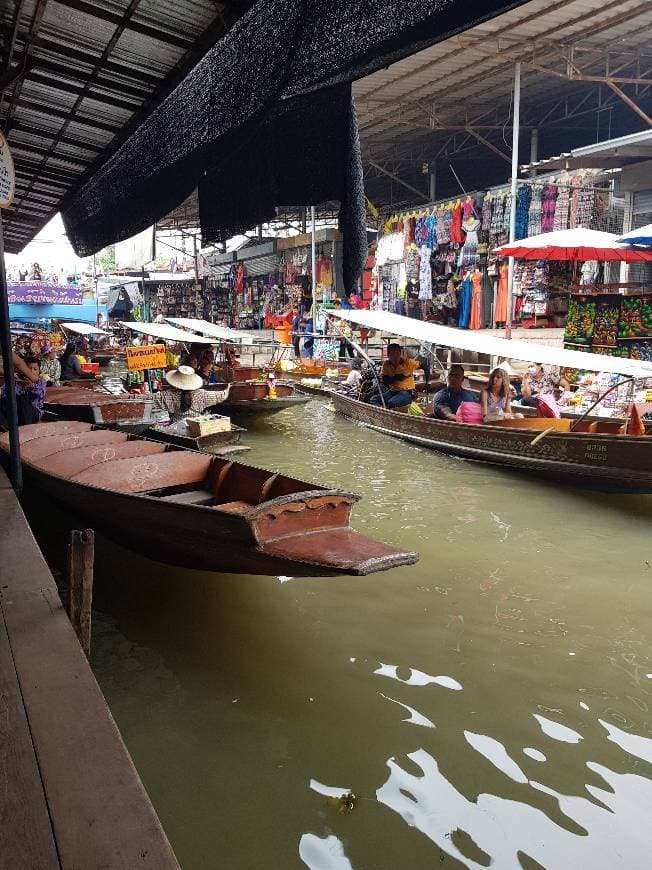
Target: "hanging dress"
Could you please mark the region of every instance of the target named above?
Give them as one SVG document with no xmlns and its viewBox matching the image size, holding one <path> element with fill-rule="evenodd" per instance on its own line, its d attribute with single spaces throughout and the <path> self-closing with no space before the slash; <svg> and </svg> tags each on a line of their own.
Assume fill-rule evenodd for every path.
<svg viewBox="0 0 652 870">
<path fill-rule="evenodd" d="M 481 329 L 483 326 L 482 303 L 482 273 L 479 271 L 474 271 L 471 275 L 472 294 L 470 315 L 469 324 L 469 329 Z"/>
<path fill-rule="evenodd" d="M 499 270 L 499 279 L 497 296 L 496 301 L 496 306 L 494 314 L 494 322 L 506 322 L 507 318 L 508 275 L 509 270 L 508 265 L 502 265 Z"/>
<path fill-rule="evenodd" d="M 522 185 L 518 190 L 516 204 L 515 231 L 515 239 L 522 239 L 528 237 L 528 219 L 530 204 L 531 191 L 529 185 Z"/>
<path fill-rule="evenodd" d="M 423 245 L 420 249 L 419 286 L 418 300 L 424 301 L 432 299 L 432 280 L 431 257 L 431 249 Z"/>
<path fill-rule="evenodd" d="M 462 231 L 462 218 L 463 212 L 461 202 L 453 209 L 450 233 L 450 242 L 457 244 L 462 244 L 464 240 L 464 235 Z"/>
<path fill-rule="evenodd" d="M 467 274 L 462 283 L 458 296 L 458 327 L 468 329 L 471 310 L 472 286 L 470 274 Z"/>
</svg>

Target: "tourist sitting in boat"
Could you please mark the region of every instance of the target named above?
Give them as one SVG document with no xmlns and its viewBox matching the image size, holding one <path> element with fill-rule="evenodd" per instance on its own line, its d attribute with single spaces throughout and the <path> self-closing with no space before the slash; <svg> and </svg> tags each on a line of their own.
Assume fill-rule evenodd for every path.
<svg viewBox="0 0 652 870">
<path fill-rule="evenodd" d="M 229 396 L 230 384 L 222 391 L 210 391 L 202 389 L 203 383 L 201 378 L 190 366 L 179 366 L 179 368 L 165 373 L 165 380 L 171 388 L 155 394 L 154 399 L 154 407 L 159 410 L 167 411 L 173 423 L 185 417 L 201 414 L 207 409 L 225 401 Z"/>
<path fill-rule="evenodd" d="M 476 394 L 469 390 L 463 388 L 465 374 L 463 366 L 459 364 L 453 364 L 448 371 L 447 386 L 436 393 L 433 398 L 433 411 L 431 416 L 435 418 L 457 422 L 456 414 L 462 402 L 478 402 Z"/>
<path fill-rule="evenodd" d="M 82 372 L 81 363 L 78 356 L 80 350 L 75 342 L 69 342 L 66 347 L 60 361 L 61 369 L 60 380 L 64 381 L 80 379 L 94 379 L 96 376 L 92 373 Z"/>
<path fill-rule="evenodd" d="M 528 368 L 527 372 L 523 375 L 522 386 L 521 404 L 530 407 L 537 407 L 537 397 L 545 395 L 554 395 L 559 388 L 569 389 L 569 382 L 564 378 L 560 376 L 557 369 L 550 367 L 545 369 L 541 363 L 533 363 Z"/>
<path fill-rule="evenodd" d="M 380 405 L 384 404 L 389 409 L 410 405 L 413 399 L 415 388 L 414 372 L 420 368 L 420 364 L 417 360 L 409 359 L 404 356 L 400 345 L 396 343 L 390 343 L 387 350 L 388 358 L 382 366 L 381 377 L 383 386 L 382 395 L 378 393 L 371 398 L 371 404 Z"/>
<path fill-rule="evenodd" d="M 495 368 L 489 375 L 488 385 L 481 390 L 480 401 L 483 419 L 484 423 L 504 419 L 522 418 L 522 414 L 513 414 L 511 406 L 511 387 L 507 373 L 502 368 Z"/>
<path fill-rule="evenodd" d="M 41 352 L 40 378 L 46 382 L 47 386 L 58 386 L 61 375 L 61 365 L 57 357 L 55 348 L 50 345 L 44 345 Z"/>
</svg>

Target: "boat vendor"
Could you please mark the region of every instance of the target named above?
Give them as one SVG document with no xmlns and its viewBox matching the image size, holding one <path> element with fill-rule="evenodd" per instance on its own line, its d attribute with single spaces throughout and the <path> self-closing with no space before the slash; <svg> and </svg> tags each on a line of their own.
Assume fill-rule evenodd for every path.
<svg viewBox="0 0 652 870">
<path fill-rule="evenodd" d="M 225 401 L 229 396 L 230 384 L 222 391 L 209 391 L 202 388 L 203 384 L 202 379 L 191 367 L 183 365 L 165 374 L 165 380 L 171 388 L 155 394 L 154 399 L 154 409 L 167 411 L 172 422 L 176 422 L 184 417 L 197 415 L 216 405 Z"/>
<path fill-rule="evenodd" d="M 69 342 L 66 347 L 60 361 L 61 370 L 60 377 L 62 381 L 81 379 L 95 379 L 95 375 L 91 373 L 82 372 L 81 363 L 78 356 L 79 351 L 77 345 L 73 342 Z"/>
<path fill-rule="evenodd" d="M 401 346 L 396 343 L 390 343 L 387 350 L 388 358 L 383 365 L 381 375 L 383 386 L 382 396 L 377 394 L 371 398 L 371 404 L 382 405 L 383 398 L 387 409 L 403 407 L 411 404 L 416 386 L 415 383 L 414 372 L 420 368 L 420 363 L 416 360 L 403 357 Z"/>
<path fill-rule="evenodd" d="M 61 376 L 61 365 L 57 357 L 55 348 L 47 344 L 42 347 L 41 355 L 40 374 L 41 379 L 45 381 L 48 386 L 58 386 Z"/>
<path fill-rule="evenodd" d="M 447 386 L 436 393 L 433 398 L 433 411 L 431 416 L 435 418 L 457 422 L 456 414 L 462 402 L 479 402 L 474 392 L 463 388 L 465 374 L 463 366 L 459 364 L 453 364 L 448 371 Z"/>
<path fill-rule="evenodd" d="M 558 388 L 569 389 L 570 385 L 568 381 L 560 375 L 557 369 L 551 367 L 546 370 L 541 363 L 531 363 L 523 377 L 521 404 L 530 407 L 537 407 L 537 397 L 544 395 L 554 395 Z"/>
</svg>

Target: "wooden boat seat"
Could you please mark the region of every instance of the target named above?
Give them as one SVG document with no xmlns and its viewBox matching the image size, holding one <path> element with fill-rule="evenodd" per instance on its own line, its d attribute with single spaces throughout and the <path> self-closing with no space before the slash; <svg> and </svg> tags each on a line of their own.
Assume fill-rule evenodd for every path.
<svg viewBox="0 0 652 870">
<path fill-rule="evenodd" d="M 213 460 L 210 456 L 197 453 L 178 451 L 172 451 L 149 457 L 137 457 L 106 462 L 75 475 L 72 480 L 81 484 L 128 493 L 140 493 L 179 486 L 187 486 L 190 490 L 196 484 L 203 483 Z"/>
<path fill-rule="evenodd" d="M 551 429 L 562 432 L 568 432 L 573 421 L 569 419 L 564 419 L 537 417 L 527 417 L 529 418 L 495 421 L 485 424 L 493 427 L 515 429 L 525 429 L 542 431 Z"/>
<path fill-rule="evenodd" d="M 251 510 L 254 505 L 244 501 L 235 501 L 231 502 L 215 505 L 215 509 L 232 513 L 244 514 Z"/>
<path fill-rule="evenodd" d="M 83 422 L 74 421 L 62 422 L 40 423 L 21 426 L 19 430 L 20 443 L 23 444 L 34 439 L 56 435 L 86 432 L 92 430 L 92 424 Z M 9 447 L 9 433 L 4 433 L 0 435 L 0 445 Z"/>
<path fill-rule="evenodd" d="M 128 438 L 128 434 L 109 430 L 98 429 L 84 432 L 49 436 L 32 440 L 21 446 L 21 455 L 27 461 L 35 463 L 44 457 L 64 451 L 68 452 L 87 447 L 97 447 L 111 444 L 115 445 L 126 442 Z"/>
<path fill-rule="evenodd" d="M 121 443 L 105 443 L 74 449 L 68 449 L 45 456 L 31 463 L 48 473 L 57 475 L 68 479 L 81 472 L 107 462 L 135 457 L 151 456 L 165 452 L 166 444 L 136 440 L 128 441 Z"/>
<path fill-rule="evenodd" d="M 165 501 L 188 505 L 210 506 L 214 503 L 215 499 L 214 495 L 208 490 L 201 488 L 179 493 L 175 493 L 168 495 L 160 496 L 160 501 Z"/>
</svg>

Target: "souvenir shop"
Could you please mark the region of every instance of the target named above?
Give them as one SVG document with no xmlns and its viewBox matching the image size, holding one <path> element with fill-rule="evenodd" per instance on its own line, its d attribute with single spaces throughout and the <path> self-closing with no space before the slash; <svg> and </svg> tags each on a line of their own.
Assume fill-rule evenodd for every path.
<svg viewBox="0 0 652 870">
<path fill-rule="evenodd" d="M 373 307 L 462 328 L 479 329 L 505 325 L 507 315 L 508 264 L 492 254 L 493 249 L 508 241 L 511 212 L 510 186 L 505 185 L 482 192 L 475 192 L 455 201 L 443 202 L 389 217 L 379 232 L 371 281 Z M 520 184 L 517 191 L 516 210 L 516 239 L 547 232 L 581 226 L 622 231 L 622 211 L 613 208 L 613 178 L 596 171 L 585 170 L 537 178 Z M 564 325 L 568 307 L 568 288 L 574 277 L 568 263 L 516 260 L 513 290 L 514 305 L 512 322 L 525 327 L 560 327 Z"/>
<path fill-rule="evenodd" d="M 312 305 L 312 254 L 310 233 L 296 236 L 266 240 L 258 244 L 252 243 L 233 253 L 211 255 L 206 258 L 209 276 L 204 279 L 203 297 L 205 304 L 204 316 L 210 320 L 241 329 L 269 328 L 273 316 L 284 312 L 293 305 L 307 311 Z M 334 229 L 318 230 L 316 237 L 316 262 L 317 300 L 328 301 L 342 288 L 341 270 L 342 252 L 341 234 Z"/>
</svg>

